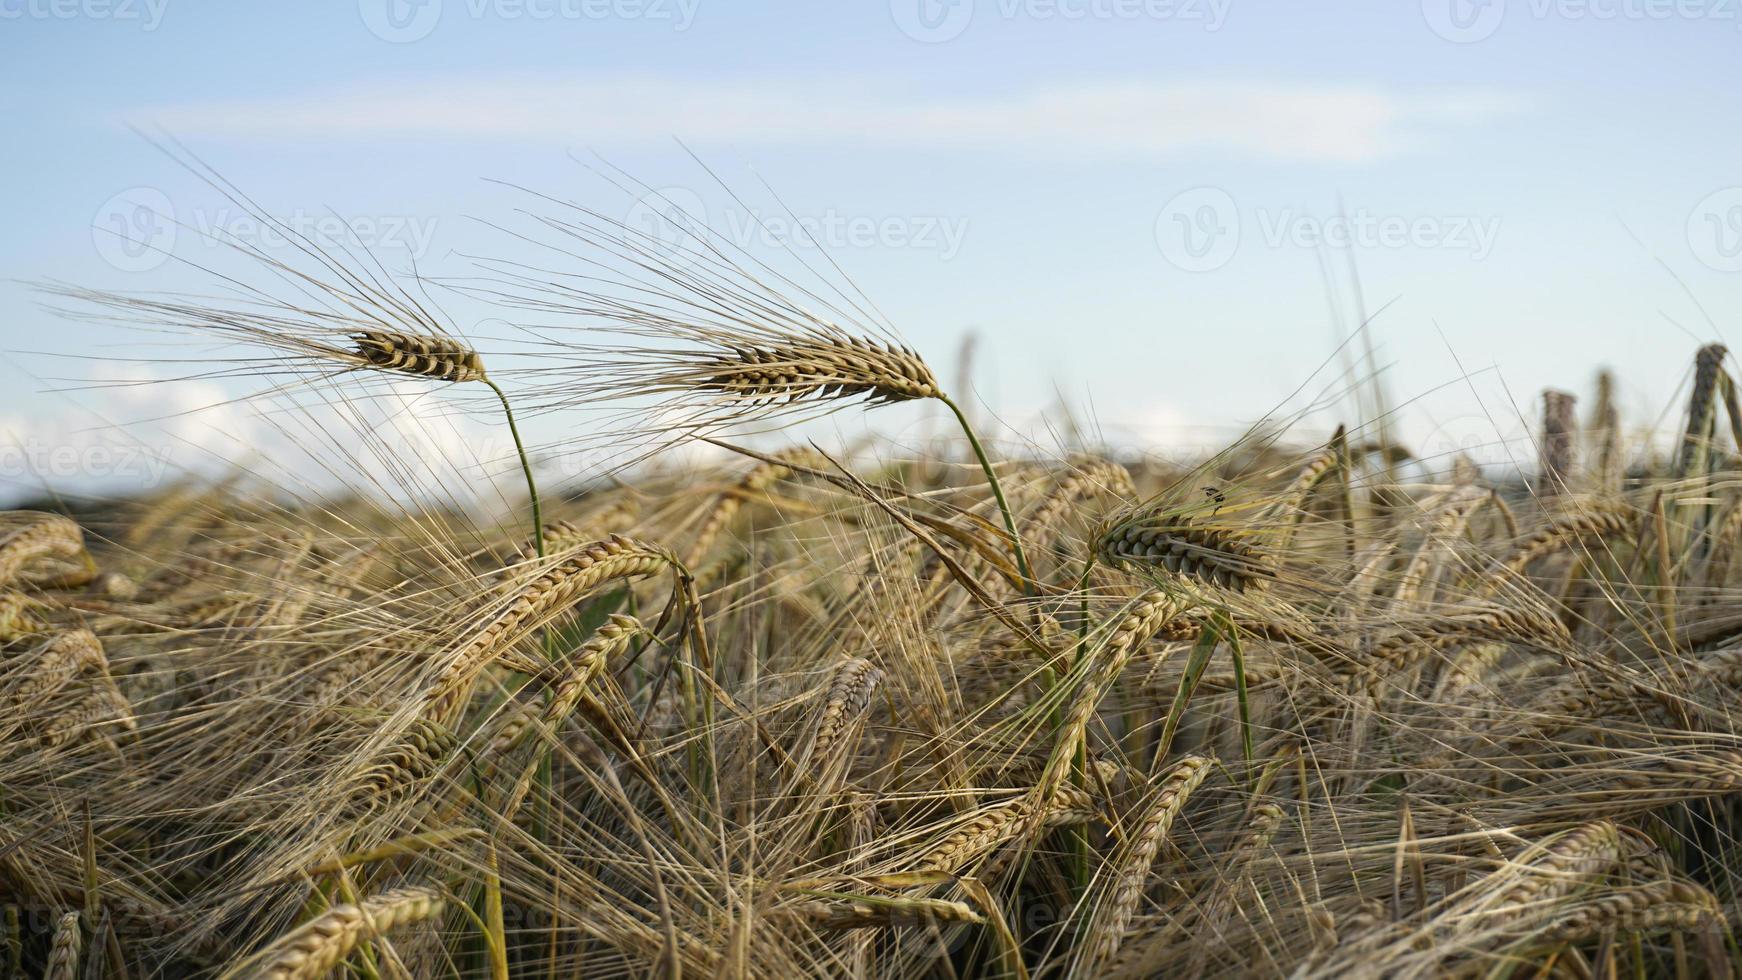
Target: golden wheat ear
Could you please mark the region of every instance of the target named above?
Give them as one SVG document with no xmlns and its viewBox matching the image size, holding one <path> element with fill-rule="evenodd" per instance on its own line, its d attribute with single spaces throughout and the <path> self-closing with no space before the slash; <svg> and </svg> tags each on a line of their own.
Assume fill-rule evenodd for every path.
<svg viewBox="0 0 1742 980">
<path fill-rule="evenodd" d="M 937 397 L 942 392 L 929 366 L 911 349 L 854 337 L 818 337 L 737 348 L 730 354 L 696 366 L 695 384 L 704 389 L 722 392 L 735 399 L 750 401 L 795 401 L 803 399 L 865 396 L 875 404 Z"/>
<path fill-rule="evenodd" d="M 373 895 L 357 904 L 339 905 L 280 938 L 267 948 L 256 970 L 244 975 L 265 980 L 313 980 L 327 976 L 343 962 L 363 939 L 377 937 L 438 917 L 447 905 L 441 892 L 425 887 L 407 887 Z"/>
<path fill-rule="evenodd" d="M 486 375 L 480 355 L 476 351 L 454 341 L 441 338 L 383 331 L 364 331 L 353 335 L 357 355 L 370 365 L 378 369 L 456 383 L 485 379 Z"/>
<path fill-rule="evenodd" d="M 1178 576 L 1205 581 L 1239 592 L 1258 588 L 1277 575 L 1269 558 L 1227 529 L 1196 523 L 1187 517 L 1155 509 L 1127 511 L 1110 521 L 1098 542 L 1100 558 L 1115 566 L 1135 565 L 1161 569 Z"/>
</svg>

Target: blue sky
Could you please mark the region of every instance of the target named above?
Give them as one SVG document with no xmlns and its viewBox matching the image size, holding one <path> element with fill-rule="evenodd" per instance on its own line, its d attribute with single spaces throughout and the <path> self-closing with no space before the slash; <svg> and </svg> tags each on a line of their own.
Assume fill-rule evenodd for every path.
<svg viewBox="0 0 1742 980">
<path fill-rule="evenodd" d="M 1115 436 L 1152 444 L 1214 442 L 1278 404 L 1310 379 L 1365 308 L 1387 385 L 1417 440 L 1506 455 L 1545 385 L 1585 392 L 1597 364 L 1617 369 L 1632 421 L 1648 425 L 1674 396 L 1698 343 L 1723 337 L 1742 297 L 1742 136 L 1733 114 L 1742 68 L 1742 5 L 1734 0 L 1406 0 L 1314 4 L 1264 0 L 881 0 L 861 3 L 730 3 L 713 0 L 438 0 L 276 5 L 160 0 L 0 0 L 0 71 L 13 138 L 0 147 L 9 204 L 0 237 L 0 337 L 7 350 L 87 354 L 84 362 L 13 352 L 0 367 L 1 480 L 13 488 L 92 475 L 84 463 L 56 470 L 18 447 L 31 437 L 83 445 L 92 428 L 189 411 L 226 393 L 205 381 L 52 393 L 55 377 L 156 378 L 137 333 L 52 317 L 22 282 L 46 277 L 123 290 L 198 288 L 203 280 L 178 262 L 154 262 L 107 231 L 127 227 L 192 263 L 218 260 L 200 230 L 257 235 L 238 212 L 127 127 L 171 133 L 279 217 L 310 229 L 336 213 L 389 264 L 448 272 L 474 253 L 514 256 L 514 244 L 482 222 L 508 221 L 527 198 L 486 178 L 509 181 L 638 220 L 637 203 L 580 163 L 592 154 L 702 210 L 714 227 L 754 248 L 778 248 L 795 218 L 947 377 L 964 330 L 980 332 L 976 393 L 1019 433 L 1039 435 L 1038 412 L 1061 396 Z M 244 425 L 229 409 L 128 431 L 188 467 L 202 450 L 237 456 L 210 433 Z M 1347 403 L 1307 419 L 1308 431 L 1355 417 Z M 170 212 L 182 226 L 170 242 L 140 209 Z M 726 196 L 674 136 L 746 200 Z M 457 327 L 469 333 L 492 311 L 466 308 Z M 538 420 L 542 442 L 561 439 L 556 420 Z"/>
</svg>

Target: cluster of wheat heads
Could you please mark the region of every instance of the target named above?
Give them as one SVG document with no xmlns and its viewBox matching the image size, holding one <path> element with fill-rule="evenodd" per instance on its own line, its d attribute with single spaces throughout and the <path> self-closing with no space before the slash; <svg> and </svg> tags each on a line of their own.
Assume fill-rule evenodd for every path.
<svg viewBox="0 0 1742 980">
<path fill-rule="evenodd" d="M 1559 393 L 1546 402 L 1539 468 L 1503 474 L 1344 433 L 1295 451 L 1255 436 L 1194 466 L 990 453 L 957 410 L 972 457 L 888 461 L 889 453 L 830 454 L 800 442 L 693 473 L 658 468 L 548 494 L 534 534 L 520 509 L 499 519 L 366 494 L 304 503 L 249 483 L 193 483 L 69 516 L 22 510 L 0 519 L 0 950 L 8 976 L 574 976 L 960 977 L 1728 975 L 1734 964 L 1742 753 L 1730 712 L 1742 702 L 1742 606 L 1737 606 L 1742 414 L 1722 349 L 1698 355 L 1684 425 L 1665 452 L 1626 436 L 1606 378 L 1587 424 Z M 765 289 L 751 271 L 715 252 L 661 270 L 662 293 L 637 305 L 552 285 L 517 299 L 552 316 L 618 320 L 669 345 L 574 354 L 611 371 L 502 389 L 546 409 L 643 390 L 681 435 L 718 435 L 703 422 L 784 420 L 795 409 L 949 400 L 919 353 Z M 462 387 L 483 377 L 484 358 L 386 287 L 345 279 L 325 291 L 339 310 L 281 304 L 273 314 L 86 295 L 117 310 L 261 344 L 342 386 L 384 371 Z M 640 256 L 626 228 L 609 245 Z"/>
</svg>

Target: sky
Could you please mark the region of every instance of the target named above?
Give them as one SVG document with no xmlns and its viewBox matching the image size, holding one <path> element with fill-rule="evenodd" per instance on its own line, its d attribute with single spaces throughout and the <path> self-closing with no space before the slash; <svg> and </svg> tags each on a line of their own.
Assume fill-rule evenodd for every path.
<svg viewBox="0 0 1742 980">
<path fill-rule="evenodd" d="M 172 138 L 294 229 L 358 242 L 392 269 L 464 276 L 476 255 L 516 260 L 534 190 L 658 231 L 644 187 L 704 218 L 715 234 L 756 253 L 780 253 L 862 290 L 944 378 L 957 378 L 964 335 L 976 334 L 969 395 L 1004 440 L 1047 440 L 1061 404 L 1111 442 L 1161 449 L 1213 445 L 1274 410 L 1301 412 L 1302 439 L 1373 416 L 1372 400 L 1315 400 L 1376 369 L 1405 439 L 1500 466 L 1525 454 L 1542 389 L 1588 394 L 1595 369 L 1613 367 L 1631 424 L 1668 426 L 1696 347 L 1723 339 L 1742 298 L 1742 128 L 1735 123 L 1742 71 L 1742 3 L 1732 0 L 882 0 L 831 3 L 700 0 L 359 0 L 350 3 L 228 4 L 205 0 L 0 0 L 0 76 L 12 138 L 0 144 L 7 217 L 0 234 L 0 492 L 137 490 L 258 451 L 282 427 L 232 403 L 233 387 L 160 362 L 163 337 L 56 316 L 30 284 L 49 279 L 129 292 L 208 289 L 228 256 L 210 240 L 229 234 L 277 255 L 289 248 L 155 145 Z M 453 314 L 460 334 L 491 333 L 504 312 L 465 302 Z M 534 442 L 560 446 L 568 421 L 530 419 Z M 899 433 L 922 423 L 891 415 Z"/>
</svg>

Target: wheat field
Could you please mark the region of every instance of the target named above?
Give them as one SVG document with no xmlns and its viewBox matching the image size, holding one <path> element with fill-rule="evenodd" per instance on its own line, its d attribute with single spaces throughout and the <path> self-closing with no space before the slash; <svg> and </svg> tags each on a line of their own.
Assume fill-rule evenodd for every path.
<svg viewBox="0 0 1742 980">
<path fill-rule="evenodd" d="M 503 264 L 456 287 L 561 328 L 529 368 L 474 346 L 409 284 L 353 257 L 312 250 L 301 264 L 241 249 L 264 275 L 229 302 L 46 287 L 68 313 L 173 329 L 241 351 L 212 371 L 361 398 L 381 383 L 426 385 L 431 405 L 461 400 L 513 432 L 521 498 L 489 513 L 369 492 L 298 497 L 241 472 L 65 514 L 19 509 L 0 529 L 0 876 L 4 977 L 567 977 L 1732 976 L 1742 773 L 1742 622 L 1736 554 L 1742 534 L 1742 399 L 1721 345 L 1697 350 L 1673 441 L 1640 440 L 1603 374 L 1587 412 L 1549 392 L 1524 466 L 1501 474 L 1460 457 L 1430 458 L 1360 417 L 1325 439 L 1269 425 L 1187 463 L 1125 460 L 1090 447 L 1050 455 L 990 444 L 923 357 L 854 301 L 794 285 L 705 241 L 681 262 L 597 214 L 562 210 L 538 222 L 573 275 Z M 633 448 L 620 478 L 554 483 L 514 427 L 514 413 L 608 412 L 588 438 Z M 955 428 L 926 451 L 813 443 L 807 419 L 925 405 Z M 658 452 L 707 439 L 718 452 L 700 473 L 660 467 Z"/>
</svg>

